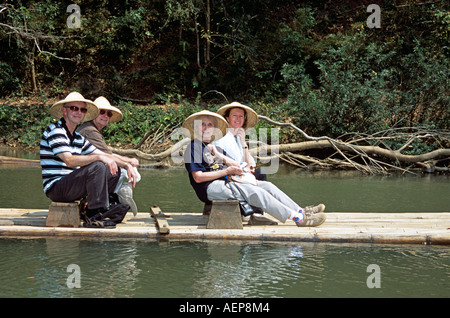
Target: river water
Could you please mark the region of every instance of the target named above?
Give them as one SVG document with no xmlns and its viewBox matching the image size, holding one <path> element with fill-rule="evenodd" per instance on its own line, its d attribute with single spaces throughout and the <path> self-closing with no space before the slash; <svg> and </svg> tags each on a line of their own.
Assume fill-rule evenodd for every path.
<svg viewBox="0 0 450 318">
<path fill-rule="evenodd" d="M 268 176 L 268 180 L 275 184 L 297 202 L 304 206 L 321 202 L 325 204 L 328 212 L 450 212 L 450 177 L 446 175 L 418 175 L 366 176 L 356 172 L 341 171 L 333 172 L 307 172 L 282 166 L 276 174 Z M 184 169 L 139 169 L 142 179 L 134 190 L 134 197 L 139 210 L 143 212 L 150 212 L 150 206 L 157 204 L 164 212 L 202 212 L 203 204 L 199 201 L 189 183 L 188 177 Z M 39 167 L 0 167 L 0 207 L 7 208 L 20 208 L 47 209 L 51 201 L 43 194 L 41 172 Z"/>
<path fill-rule="evenodd" d="M 215 241 L 178 241 L 162 242 L 151 240 L 130 240 L 30 238 L 0 238 L 0 297 L 144 297 L 185 298 L 220 297 L 263 298 L 279 297 L 290 298 L 321 297 L 450 297 L 450 247 L 443 246 L 354 244 L 241 242 Z M 269 179 L 302 205 L 324 202 L 330 212 L 450 212 L 450 180 L 448 176 L 423 175 L 365 176 L 355 172 L 306 172 L 282 166 L 276 175 L 270 175 Z M 134 192 L 139 211 L 148 212 L 151 205 L 158 204 L 164 212 L 201 212 L 203 207 L 190 186 L 184 169 L 140 169 L 142 177 Z M 0 207 L 47 209 L 50 202 L 42 192 L 40 168 L 0 167 Z M 378 270 L 371 269 L 374 264 Z"/>
</svg>

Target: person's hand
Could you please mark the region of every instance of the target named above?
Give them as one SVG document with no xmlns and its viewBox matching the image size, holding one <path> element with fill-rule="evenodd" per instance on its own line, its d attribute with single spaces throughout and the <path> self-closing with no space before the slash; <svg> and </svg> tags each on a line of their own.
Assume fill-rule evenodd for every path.
<svg viewBox="0 0 450 318">
<path fill-rule="evenodd" d="M 234 130 L 236 138 L 237 137 L 239 137 L 241 142 L 242 146 L 245 146 L 246 144 L 245 139 L 246 133 L 245 135 L 245 130 L 242 128 L 238 128 Z"/>
<path fill-rule="evenodd" d="M 217 150 L 216 146 L 212 144 L 208 144 L 206 147 L 213 155 L 214 156 L 216 155 L 217 151 Z"/>
<path fill-rule="evenodd" d="M 241 128 L 229 128 L 229 129 L 233 135 L 234 136 L 239 138 L 241 142 L 242 146 L 244 146 L 246 145 L 245 138 L 246 134 L 245 133 L 245 129 Z"/>
<path fill-rule="evenodd" d="M 243 170 L 239 167 L 234 166 L 230 166 L 225 170 L 227 170 L 227 174 L 232 175 L 241 175 L 243 174 Z"/>
<path fill-rule="evenodd" d="M 138 159 L 134 158 L 131 158 L 129 162 L 133 167 L 137 167 L 139 166 L 139 162 Z"/>
<path fill-rule="evenodd" d="M 113 175 L 117 173 L 118 171 L 118 167 L 115 161 L 115 160 L 110 157 L 105 155 L 101 155 L 101 160 L 109 169 L 111 174 Z"/>
<path fill-rule="evenodd" d="M 133 188 L 134 188 L 136 184 L 137 178 L 136 170 L 134 168 L 131 164 L 127 164 L 127 174 L 128 182 L 131 183 Z"/>
</svg>

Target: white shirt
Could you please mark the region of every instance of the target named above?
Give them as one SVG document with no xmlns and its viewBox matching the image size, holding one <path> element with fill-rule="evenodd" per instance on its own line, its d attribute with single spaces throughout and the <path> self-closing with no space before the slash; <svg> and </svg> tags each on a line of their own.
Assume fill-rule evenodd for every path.
<svg viewBox="0 0 450 318">
<path fill-rule="evenodd" d="M 228 157 L 229 157 L 240 163 L 244 163 L 244 150 L 242 147 L 239 136 L 236 138 L 229 130 L 226 135 L 218 140 L 213 141 L 212 144 L 219 147 L 225 151 Z M 250 155 L 250 165 L 255 166 L 255 160 Z"/>
</svg>

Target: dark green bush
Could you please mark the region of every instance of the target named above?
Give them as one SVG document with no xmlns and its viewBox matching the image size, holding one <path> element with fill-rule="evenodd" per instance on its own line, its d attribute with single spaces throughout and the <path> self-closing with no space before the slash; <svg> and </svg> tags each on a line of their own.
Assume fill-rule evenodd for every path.
<svg viewBox="0 0 450 318">
<path fill-rule="evenodd" d="M 0 45 L 6 49 L 0 51 L 0 96 L 27 96 L 34 89 L 34 96 L 59 97 L 74 88 L 92 100 L 101 94 L 111 100 L 144 100 L 144 104 L 180 104 L 179 109 L 119 103 L 127 112 L 123 121 L 112 126 L 105 134 L 114 143 L 136 143 L 142 135 L 159 125 L 180 123 L 193 106 L 212 101 L 223 104 L 222 95 L 210 92 L 222 92 L 228 99 L 255 105 L 262 114 L 283 121 L 291 121 L 312 135 L 337 136 L 354 131 L 369 133 L 390 127 L 423 125 L 444 129 L 449 127 L 449 56 L 450 8 L 447 1 L 397 3 L 385 1 L 380 4 L 382 21 L 381 29 L 367 29 L 367 5 L 350 0 L 335 1 L 331 7 L 328 0 L 308 1 L 210 1 L 184 0 L 156 1 L 128 0 L 124 2 L 87 0 L 80 3 L 82 23 L 80 29 L 68 29 L 66 6 L 73 2 L 37 1 L 31 0 L 8 4 L 0 16 L 1 24 L 33 31 L 26 36 L 13 32 L 11 28 L 0 25 Z M 27 143 L 32 143 L 34 127 L 22 134 L 14 130 L 25 114 L 11 109 L 17 119 L 2 117 L 2 138 L 15 134 Z M 37 89 L 30 83 L 33 63 Z M 41 35 L 36 43 L 31 34 Z M 286 134 L 286 140 L 293 141 L 293 135 Z"/>
</svg>

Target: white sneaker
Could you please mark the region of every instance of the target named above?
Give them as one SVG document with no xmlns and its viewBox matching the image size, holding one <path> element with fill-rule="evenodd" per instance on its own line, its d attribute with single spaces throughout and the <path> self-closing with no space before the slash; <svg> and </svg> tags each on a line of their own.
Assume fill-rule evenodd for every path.
<svg viewBox="0 0 450 318">
<path fill-rule="evenodd" d="M 296 222 L 297 227 L 315 227 L 320 225 L 325 222 L 326 218 L 326 214 L 322 212 L 318 212 L 320 213 L 308 214 L 305 213 L 302 221 Z"/>
<path fill-rule="evenodd" d="M 306 214 L 313 214 L 323 212 L 325 211 L 325 205 L 323 204 L 318 204 L 320 205 L 312 206 L 308 206 L 304 208 Z"/>
</svg>

